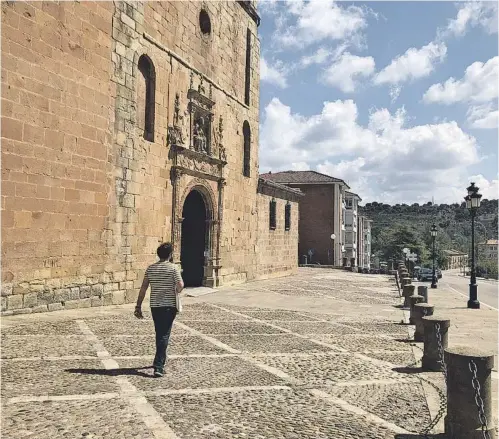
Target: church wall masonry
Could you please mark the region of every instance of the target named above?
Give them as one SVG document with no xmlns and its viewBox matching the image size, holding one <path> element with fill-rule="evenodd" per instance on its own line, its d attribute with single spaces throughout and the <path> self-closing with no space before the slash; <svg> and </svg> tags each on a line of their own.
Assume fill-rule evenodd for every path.
<svg viewBox="0 0 499 439">
<path fill-rule="evenodd" d="M 296 230 L 269 234 L 264 225 L 269 196 L 262 193 L 258 178 L 259 47 L 256 9 L 248 2 L 7 2 L 2 4 L 2 306 L 3 314 L 33 312 L 131 302 L 135 300 L 145 267 L 154 260 L 158 242 L 173 240 L 175 262 L 179 263 L 183 203 L 192 188 L 202 193 L 208 211 L 204 285 L 224 285 L 290 272 L 296 267 Z M 285 191 L 274 197 L 294 204 L 292 216 L 298 214 L 298 196 Z M 278 255 L 275 261 L 255 254 Z M 248 33 L 251 51 L 247 58 Z"/>
</svg>

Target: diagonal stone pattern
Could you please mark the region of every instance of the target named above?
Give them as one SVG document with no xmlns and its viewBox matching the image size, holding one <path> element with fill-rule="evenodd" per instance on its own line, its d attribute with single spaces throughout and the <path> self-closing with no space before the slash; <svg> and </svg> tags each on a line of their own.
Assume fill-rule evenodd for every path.
<svg viewBox="0 0 499 439">
<path fill-rule="evenodd" d="M 233 288 L 233 292 L 253 290 L 263 295 L 268 292 L 287 297 L 292 293 L 299 300 L 340 298 L 327 313 L 264 307 L 265 301 L 256 307 L 224 302 L 187 304 L 172 332 L 167 369 L 164 379 L 152 379 L 150 367 L 154 353 L 154 332 L 149 312 L 144 321 L 134 320 L 130 306 L 97 315 L 63 317 L 53 322 L 32 318 L 28 324 L 14 320 L 2 329 L 2 433 L 9 438 L 57 439 L 70 437 L 113 438 L 250 438 L 270 439 L 363 438 L 386 439 L 419 430 L 430 420 L 423 389 L 415 378 L 395 369 L 414 360 L 410 346 L 398 340 L 407 337 L 407 328 L 375 313 L 351 314 L 360 303 L 367 306 L 398 304 L 400 300 L 386 277 L 366 276 L 367 281 L 347 284 L 333 281 L 319 270 L 302 272 L 288 279 L 263 281 Z"/>
</svg>

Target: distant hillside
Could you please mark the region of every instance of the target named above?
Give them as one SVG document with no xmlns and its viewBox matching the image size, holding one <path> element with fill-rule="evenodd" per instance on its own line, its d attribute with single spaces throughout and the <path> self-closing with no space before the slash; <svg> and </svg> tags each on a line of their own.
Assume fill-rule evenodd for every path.
<svg viewBox="0 0 499 439">
<path fill-rule="evenodd" d="M 430 201 L 424 205 L 414 204 L 410 205 L 402 204 L 391 205 L 374 202 L 360 208 L 361 213 L 373 220 L 372 229 L 372 249 L 374 253 L 385 259 L 389 259 L 395 254 L 399 253 L 403 247 L 407 246 L 421 255 L 423 261 L 429 261 L 431 245 L 430 228 L 434 222 L 438 228 L 437 247 L 441 256 L 443 250 L 454 249 L 469 253 L 471 242 L 471 221 L 470 214 L 463 203 L 433 205 Z M 483 199 L 479 210 L 475 232 L 477 241 L 481 242 L 486 239 L 497 239 L 498 225 L 498 200 L 491 200 Z"/>
</svg>

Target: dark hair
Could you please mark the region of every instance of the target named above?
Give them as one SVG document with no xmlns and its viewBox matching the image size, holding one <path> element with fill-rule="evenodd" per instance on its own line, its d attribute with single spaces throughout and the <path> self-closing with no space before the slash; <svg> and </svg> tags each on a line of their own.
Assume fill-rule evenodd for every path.
<svg viewBox="0 0 499 439">
<path fill-rule="evenodd" d="M 164 260 L 169 259 L 172 253 L 173 249 L 172 244 L 170 243 L 162 243 L 157 249 L 157 254 L 159 258 Z"/>
</svg>

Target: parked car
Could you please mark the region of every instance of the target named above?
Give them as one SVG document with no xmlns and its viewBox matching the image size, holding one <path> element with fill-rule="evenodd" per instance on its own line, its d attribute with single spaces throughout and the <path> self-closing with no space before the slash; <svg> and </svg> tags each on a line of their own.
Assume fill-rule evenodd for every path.
<svg viewBox="0 0 499 439">
<path fill-rule="evenodd" d="M 419 271 L 418 280 L 419 281 L 431 281 L 432 279 L 433 274 L 431 269 L 427 268 L 423 268 Z"/>
<path fill-rule="evenodd" d="M 440 268 L 437 268 L 436 271 L 437 278 L 440 279 L 442 278 L 442 272 Z"/>
</svg>

